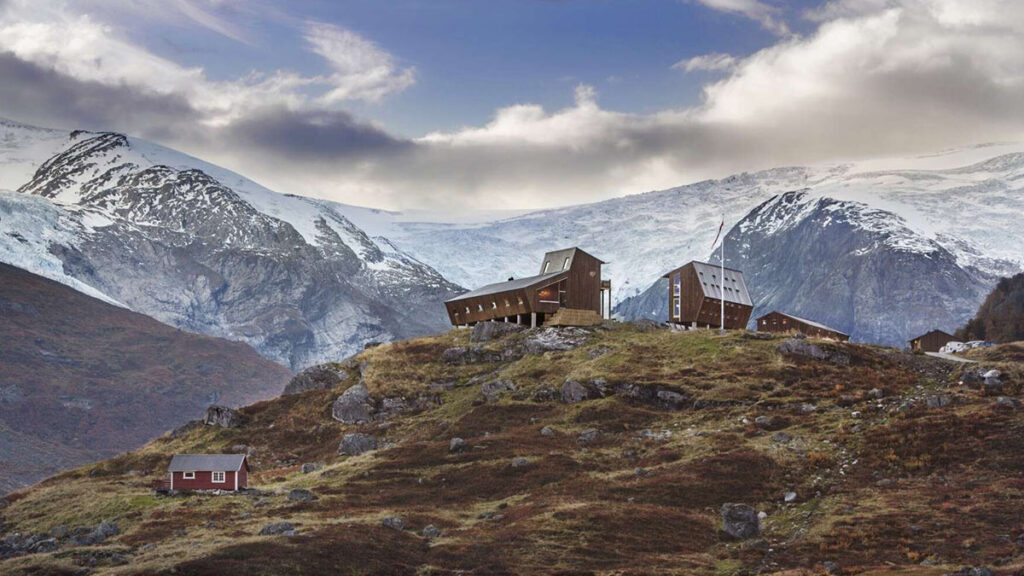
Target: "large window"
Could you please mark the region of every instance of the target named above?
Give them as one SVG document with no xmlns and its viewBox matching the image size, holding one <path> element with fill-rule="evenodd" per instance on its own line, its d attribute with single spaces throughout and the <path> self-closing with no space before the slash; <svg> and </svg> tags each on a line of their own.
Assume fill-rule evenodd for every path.
<svg viewBox="0 0 1024 576">
<path fill-rule="evenodd" d="M 212 483 L 225 483 L 225 472 L 221 471 L 213 471 L 212 474 Z"/>
<path fill-rule="evenodd" d="M 681 292 L 681 274 L 677 274 L 673 276 L 674 292 L 674 296 L 680 296 Z"/>
</svg>

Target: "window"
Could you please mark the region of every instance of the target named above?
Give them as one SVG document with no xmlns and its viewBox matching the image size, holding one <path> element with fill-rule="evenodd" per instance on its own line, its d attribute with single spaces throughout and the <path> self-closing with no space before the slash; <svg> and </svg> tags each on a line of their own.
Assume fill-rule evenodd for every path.
<svg viewBox="0 0 1024 576">
<path fill-rule="evenodd" d="M 510 301 L 506 298 L 504 301 L 505 308 L 506 307 L 511 307 L 511 305 Z"/>
<path fill-rule="evenodd" d="M 469 308 L 468 305 L 465 309 L 466 314 L 470 314 L 471 312 L 470 306 Z"/>
<path fill-rule="evenodd" d="M 519 306 L 523 306 L 524 304 L 523 298 L 521 297 L 517 297 L 517 301 Z"/>
<path fill-rule="evenodd" d="M 681 293 L 681 274 L 677 274 L 673 276 L 674 288 L 674 295 L 679 296 Z"/>
<path fill-rule="evenodd" d="M 183 472 L 183 476 L 182 474 L 183 479 L 190 480 L 194 480 L 195 478 L 195 473 L 194 471 L 192 472 Z"/>
<path fill-rule="evenodd" d="M 498 307 L 497 303 L 496 301 L 492 301 L 492 305 L 491 308 L 493 309 L 497 309 Z"/>
<path fill-rule="evenodd" d="M 550 268 L 550 261 L 545 261 L 543 272 L 541 272 L 545 274 L 549 272 Z"/>
<path fill-rule="evenodd" d="M 478 304 L 478 311 L 483 313 L 484 309 L 482 305 L 483 304 Z"/>
<path fill-rule="evenodd" d="M 221 471 L 213 471 L 212 474 L 212 483 L 225 483 L 225 472 Z"/>
<path fill-rule="evenodd" d="M 569 267 L 570 262 L 570 258 L 568 257 L 567 256 L 564 260 L 563 266 L 562 270 L 567 270 Z"/>
<path fill-rule="evenodd" d="M 680 306 L 680 298 L 675 296 L 673 306 L 674 312 L 674 316 L 675 318 L 679 318 L 681 313 Z"/>
</svg>

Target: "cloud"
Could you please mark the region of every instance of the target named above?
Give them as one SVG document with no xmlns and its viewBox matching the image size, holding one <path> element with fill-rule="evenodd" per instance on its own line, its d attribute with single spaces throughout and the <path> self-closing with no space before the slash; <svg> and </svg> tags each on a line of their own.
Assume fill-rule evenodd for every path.
<svg viewBox="0 0 1024 576">
<path fill-rule="evenodd" d="M 398 69 L 394 61 L 394 57 L 371 42 L 350 31 L 328 24 L 312 22 L 308 25 L 305 36 L 313 52 L 325 58 L 330 64 L 334 71 L 330 78 L 332 89 L 321 97 L 328 104 L 346 100 L 358 100 L 377 101 L 389 94 L 402 91 L 415 83 L 415 72 L 413 68 Z"/>
<path fill-rule="evenodd" d="M 776 34 L 785 35 L 790 33 L 787 24 L 778 18 L 780 10 L 773 6 L 757 0 L 693 0 L 707 7 L 718 11 L 740 15 L 760 23 L 762 27 Z"/>
<path fill-rule="evenodd" d="M 728 71 L 734 69 L 737 63 L 737 59 L 731 55 L 720 53 L 712 53 L 701 55 L 676 62 L 671 68 L 677 70 L 682 70 L 688 73 L 696 71 Z"/>
</svg>

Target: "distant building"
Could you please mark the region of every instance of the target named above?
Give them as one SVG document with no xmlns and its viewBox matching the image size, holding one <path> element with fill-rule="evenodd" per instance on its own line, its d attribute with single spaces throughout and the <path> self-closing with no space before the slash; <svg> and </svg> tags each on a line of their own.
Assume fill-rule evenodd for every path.
<svg viewBox="0 0 1024 576">
<path fill-rule="evenodd" d="M 954 336 L 940 330 L 933 330 L 909 341 L 910 347 L 912 351 L 932 352 L 937 352 L 948 343 L 956 340 Z"/>
<path fill-rule="evenodd" d="M 608 307 L 610 311 L 610 283 L 601 279 L 602 261 L 576 247 L 545 253 L 539 274 L 484 286 L 448 300 L 445 304 L 451 323 L 456 326 L 468 326 L 478 322 L 495 320 L 536 326 L 543 325 L 588 325 L 601 323 L 604 319 L 605 293 L 609 296 Z"/>
<path fill-rule="evenodd" d="M 248 465 L 246 456 L 239 454 L 174 454 L 168 468 L 170 475 L 169 488 L 173 490 L 219 490 L 235 491 L 247 488 Z"/>
<path fill-rule="evenodd" d="M 820 323 L 776 311 L 773 311 L 760 317 L 756 321 L 758 332 L 783 333 L 801 333 L 810 337 L 834 339 L 840 341 L 849 341 L 849 335 Z"/>
<path fill-rule="evenodd" d="M 711 264 L 693 261 L 668 273 L 664 277 L 669 279 L 668 310 L 668 322 L 693 327 L 721 327 L 721 302 L 725 301 L 725 329 L 745 329 L 753 310 L 753 305 L 741 271 L 729 268 L 724 268 L 724 279 L 722 268 Z"/>
</svg>

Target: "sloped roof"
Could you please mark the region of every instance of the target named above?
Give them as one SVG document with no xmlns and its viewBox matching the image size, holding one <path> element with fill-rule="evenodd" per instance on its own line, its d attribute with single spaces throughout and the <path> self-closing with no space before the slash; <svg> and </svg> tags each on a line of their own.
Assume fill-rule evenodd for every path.
<svg viewBox="0 0 1024 576">
<path fill-rule="evenodd" d="M 546 262 L 551 262 L 552 267 L 551 271 L 563 271 L 572 267 L 575 257 L 579 253 L 583 253 L 597 260 L 603 264 L 606 263 L 577 247 L 570 248 L 547 252 L 544 257 L 541 264 L 540 273 L 543 274 Z M 566 258 L 570 259 L 567 267 L 565 263 Z"/>
<path fill-rule="evenodd" d="M 692 264 L 696 272 L 705 296 L 710 298 L 721 299 L 722 289 L 720 277 L 722 270 L 720 266 L 703 262 L 693 261 L 668 273 L 663 277 L 668 277 L 688 265 Z M 746 306 L 753 306 L 752 300 L 750 296 L 741 271 L 725 267 L 725 302 L 733 303 Z"/>
<path fill-rule="evenodd" d="M 245 460 L 245 455 L 239 454 L 174 454 L 168 468 L 169 472 L 218 471 L 238 471 Z"/>
<path fill-rule="evenodd" d="M 951 340 L 956 337 L 944 331 L 936 329 L 932 330 L 914 338 L 909 341 L 911 342 L 920 339 L 933 334 L 939 334 L 946 337 L 950 338 Z"/>
<path fill-rule="evenodd" d="M 506 292 L 530 287 L 563 274 L 562 270 L 550 273 L 516 279 L 509 281 L 491 284 L 465 293 L 445 301 L 447 302 L 453 302 L 472 298 L 482 296 Z"/>
<path fill-rule="evenodd" d="M 814 321 L 799 317 L 779 311 L 773 311 L 758 318 L 757 321 L 773 313 L 776 313 L 796 321 L 822 329 L 840 334 L 845 336 L 849 336 L 848 334 L 825 325 Z"/>
</svg>

